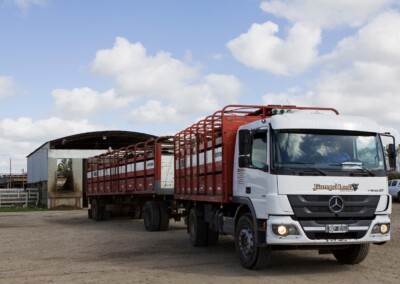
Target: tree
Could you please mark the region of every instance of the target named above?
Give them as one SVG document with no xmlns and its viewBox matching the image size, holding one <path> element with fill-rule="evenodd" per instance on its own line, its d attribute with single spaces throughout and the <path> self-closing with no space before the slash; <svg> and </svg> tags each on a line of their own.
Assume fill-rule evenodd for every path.
<svg viewBox="0 0 400 284">
<path fill-rule="evenodd" d="M 57 166 L 57 173 L 62 177 L 67 178 L 72 172 L 72 159 L 63 158 L 59 164 Z"/>
</svg>

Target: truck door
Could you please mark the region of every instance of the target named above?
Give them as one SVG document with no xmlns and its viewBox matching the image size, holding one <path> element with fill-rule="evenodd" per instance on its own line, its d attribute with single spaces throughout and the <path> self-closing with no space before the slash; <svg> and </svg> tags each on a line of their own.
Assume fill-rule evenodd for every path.
<svg viewBox="0 0 400 284">
<path fill-rule="evenodd" d="M 237 174 L 237 186 L 235 194 L 237 196 L 247 197 L 251 199 L 265 199 L 267 188 L 267 174 L 269 170 L 268 159 L 268 129 L 264 128 L 263 129 L 251 130 L 239 130 L 239 152 Z"/>
</svg>

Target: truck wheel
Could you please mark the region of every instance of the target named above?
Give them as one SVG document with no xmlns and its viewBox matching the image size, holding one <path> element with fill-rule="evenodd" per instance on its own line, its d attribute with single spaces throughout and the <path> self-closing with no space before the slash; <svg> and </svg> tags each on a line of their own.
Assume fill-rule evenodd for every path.
<svg viewBox="0 0 400 284">
<path fill-rule="evenodd" d="M 397 197 L 398 202 L 400 203 L 400 192 L 398 192 Z"/>
<path fill-rule="evenodd" d="M 369 249 L 369 244 L 356 244 L 354 245 L 350 245 L 345 249 L 338 249 L 333 251 L 333 254 L 336 259 L 341 263 L 346 264 L 358 264 L 362 262 L 366 257 L 368 255 Z"/>
<path fill-rule="evenodd" d="M 236 249 L 240 262 L 243 267 L 256 270 L 261 269 L 267 266 L 269 262 L 271 255 L 271 251 L 270 247 L 262 247 L 256 246 L 254 226 L 251 217 L 251 215 L 247 213 L 240 217 L 236 227 L 235 237 L 235 241 Z"/>
<path fill-rule="evenodd" d="M 92 215 L 92 219 L 96 221 L 100 221 L 104 219 L 104 213 L 102 209 L 103 208 L 99 206 L 99 202 L 96 198 L 92 200 L 91 209 Z"/>
<path fill-rule="evenodd" d="M 169 203 L 166 201 L 159 201 L 158 203 L 160 211 L 160 218 L 159 231 L 165 231 L 167 230 L 169 226 L 170 216 L 169 207 Z"/>
<path fill-rule="evenodd" d="M 152 200 L 153 201 L 147 201 L 144 206 L 143 209 L 144 221 L 144 225 L 147 231 L 157 231 L 159 227 L 160 221 L 160 211 L 157 202 Z"/>
<path fill-rule="evenodd" d="M 141 219 L 142 217 L 142 207 L 138 206 L 135 206 L 131 212 L 130 211 L 130 215 L 131 219 Z"/>
<path fill-rule="evenodd" d="M 202 215 L 200 215 L 199 210 L 195 207 L 193 207 L 190 212 L 189 218 L 189 222 L 188 226 L 189 226 L 190 241 L 192 245 L 192 246 L 197 247 L 205 246 L 207 244 L 208 228 L 208 227 L 204 220 Z"/>
</svg>

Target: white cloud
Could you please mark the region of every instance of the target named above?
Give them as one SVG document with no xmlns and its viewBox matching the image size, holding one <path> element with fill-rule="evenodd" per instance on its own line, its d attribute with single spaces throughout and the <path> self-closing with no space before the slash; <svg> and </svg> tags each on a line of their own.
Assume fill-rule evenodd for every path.
<svg viewBox="0 0 400 284">
<path fill-rule="evenodd" d="M 215 60 L 219 61 L 224 59 L 224 55 L 220 53 L 214 53 L 213 55 L 212 53 L 212 58 Z"/>
<path fill-rule="evenodd" d="M 344 39 L 338 44 L 337 50 L 325 58 L 328 67 L 316 80 L 310 91 L 306 92 L 297 91 L 278 94 L 266 94 L 263 98 L 263 103 L 277 103 L 331 107 L 337 108 L 341 113 L 367 116 L 373 118 L 386 127 L 398 128 L 400 121 L 399 109 L 400 101 L 400 53 L 397 49 L 400 44 L 400 33 L 397 28 L 400 23 L 400 13 L 388 12 L 378 16 L 352 36 Z"/>
<path fill-rule="evenodd" d="M 25 11 L 27 10 L 33 5 L 43 6 L 47 1 L 48 0 L 12 0 L 17 7 L 22 10 Z"/>
<path fill-rule="evenodd" d="M 300 22 L 310 24 L 317 27 L 324 28 L 332 28 L 338 26 L 359 26 L 385 8 L 396 2 L 396 0 L 338 0 L 334 1 L 330 0 L 269 0 L 261 3 L 260 8 L 264 11 L 275 15 L 276 16 L 286 18 L 289 22 L 296 23 Z"/>
<path fill-rule="evenodd" d="M 12 77 L 6 76 L 0 76 L 0 98 L 1 98 L 14 95 L 14 80 Z"/>
<path fill-rule="evenodd" d="M 241 84 L 234 76 L 215 74 L 209 74 L 203 78 L 202 82 L 194 85 L 190 85 L 183 87 L 176 93 L 171 93 L 169 99 L 162 100 L 149 100 L 146 104 L 135 109 L 131 113 L 131 121 L 150 122 L 173 122 L 182 121 L 184 118 L 202 113 L 210 113 L 227 104 L 233 104 L 238 102 L 238 97 L 241 90 Z"/>
<path fill-rule="evenodd" d="M 66 136 L 81 133 L 100 130 L 101 127 L 90 123 L 86 120 L 65 120 L 55 117 L 51 117 L 47 119 L 33 121 L 31 118 L 23 117 L 16 119 L 6 119 L 0 120 L 0 138 L 1 152 L 0 173 L 4 173 L 7 168 L 9 167 L 8 162 L 11 157 L 13 172 L 19 172 L 23 167 L 26 171 L 26 156 L 47 141 Z"/>
<path fill-rule="evenodd" d="M 91 131 L 98 130 L 100 126 L 92 125 L 86 120 L 66 120 L 56 117 L 51 117 L 47 119 L 33 121 L 31 118 L 25 117 L 21 117 L 17 119 L 4 119 L 0 121 L 0 135 L 5 139 L 10 139 L 21 142 L 25 141 L 42 142 L 69 135 Z"/>
<path fill-rule="evenodd" d="M 236 60 L 252 68 L 282 75 L 293 75 L 301 73 L 320 60 L 318 48 L 322 41 L 321 36 L 323 29 L 332 29 L 339 26 L 359 27 L 368 22 L 381 12 L 395 4 L 397 0 L 354 0 L 350 1 L 344 0 L 333 1 L 329 0 L 268 0 L 261 3 L 260 7 L 264 12 L 285 18 L 290 24 L 286 36 L 279 32 L 279 25 L 269 21 L 262 24 L 254 23 L 247 32 L 228 42 L 227 46 Z"/>
<path fill-rule="evenodd" d="M 127 39 L 118 37 L 112 49 L 104 49 L 97 52 L 92 64 L 92 73 L 112 78 L 115 82 L 115 87 L 105 92 L 99 92 L 90 88 L 56 89 L 51 93 L 54 99 L 57 116 L 66 117 L 86 117 L 90 115 L 101 115 L 108 110 L 116 110 L 123 107 L 132 109 L 127 114 L 117 113 L 123 118 L 127 118 L 132 123 L 145 123 L 179 121 L 213 111 L 226 104 L 237 103 L 241 90 L 241 83 L 235 76 L 223 74 L 202 74 L 198 65 L 192 63 L 190 51 L 186 51 L 184 61 L 173 58 L 169 53 L 162 51 L 157 52 L 154 56 L 148 55 L 144 46 L 140 43 L 130 43 Z"/>
<path fill-rule="evenodd" d="M 170 105 L 162 105 L 162 101 L 153 100 L 149 100 L 143 105 L 131 111 L 130 118 L 132 121 L 146 123 L 159 123 L 166 122 L 173 123 L 178 121 L 182 118 L 177 112 L 175 107 Z"/>
<path fill-rule="evenodd" d="M 199 71 L 197 67 L 190 66 L 178 60 L 171 57 L 171 54 L 161 51 L 154 56 L 147 55 L 147 51 L 141 43 L 132 44 L 127 40 L 123 38 L 117 38 L 115 43 L 112 49 L 101 50 L 97 52 L 92 68 L 93 72 L 111 77 L 115 79 L 117 83 L 117 90 L 121 95 L 137 97 L 143 95 L 149 95 L 168 96 L 170 92 L 175 90 L 183 85 L 189 84 L 199 76 Z"/>
<path fill-rule="evenodd" d="M 52 95 L 55 102 L 56 112 L 58 116 L 67 117 L 83 117 L 100 112 L 107 109 L 116 109 L 124 106 L 131 100 L 128 98 L 122 98 L 118 97 L 113 89 L 107 91 L 103 93 L 98 92 L 89 88 L 76 88 L 71 90 L 63 89 L 59 89 L 53 90 Z"/>
<path fill-rule="evenodd" d="M 395 12 L 387 12 L 379 15 L 369 23 L 358 31 L 355 35 L 342 39 L 339 43 L 335 51 L 326 56 L 330 64 L 339 65 L 337 64 L 345 65 L 349 62 L 359 61 L 366 62 L 378 62 L 382 64 L 393 66 L 398 66 L 400 63 L 400 14 Z"/>
<path fill-rule="evenodd" d="M 241 84 L 237 78 L 231 75 L 221 74 L 202 74 L 198 65 L 192 63 L 191 55 L 188 50 L 185 56 L 186 60 L 182 61 L 174 58 L 169 53 L 162 51 L 157 52 L 154 56 L 148 55 L 144 46 L 140 43 L 133 44 L 123 38 L 117 38 L 113 48 L 98 51 L 92 65 L 92 72 L 113 78 L 116 82 L 115 91 L 115 98 L 126 98 L 135 103 L 129 116 L 131 121 L 150 122 L 172 120 L 180 120 L 188 116 L 198 115 L 202 112 L 213 111 L 227 102 L 236 102 L 241 91 Z M 143 102 L 141 106 L 137 104 Z"/>
<path fill-rule="evenodd" d="M 400 117 L 398 114 L 398 105 L 400 105 L 400 81 L 397 79 L 400 78 L 400 67 L 397 66 L 393 67 L 377 63 L 355 62 L 353 67 L 334 74 L 327 74 L 321 77 L 315 86 L 316 102 L 327 104 L 331 104 L 335 107 L 344 112 L 374 117 L 382 122 L 389 123 L 400 123 Z"/>
<path fill-rule="evenodd" d="M 267 22 L 262 24 L 253 24 L 247 32 L 228 42 L 227 46 L 235 58 L 237 60 L 250 67 L 282 75 L 289 75 L 298 73 L 304 70 L 314 63 L 318 56 L 317 47 L 321 40 L 321 33 L 320 29 L 298 23 L 291 27 L 285 40 L 282 39 L 277 36 L 279 29 L 278 25 L 271 22 Z"/>
<path fill-rule="evenodd" d="M 358 31 L 354 36 L 348 37 L 339 42 L 337 50 L 327 57 L 327 64 L 336 68 L 324 74 L 315 85 L 315 93 L 323 100 L 334 102 L 339 108 L 348 113 L 355 113 L 373 117 L 386 124 L 394 125 L 400 123 L 400 117 L 397 112 L 400 101 L 400 53 L 397 47 L 400 46 L 400 13 L 387 12 L 379 15 Z"/>
</svg>

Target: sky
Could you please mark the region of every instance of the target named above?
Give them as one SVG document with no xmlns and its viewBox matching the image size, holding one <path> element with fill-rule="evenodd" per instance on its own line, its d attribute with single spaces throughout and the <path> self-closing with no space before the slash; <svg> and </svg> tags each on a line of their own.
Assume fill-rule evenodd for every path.
<svg viewBox="0 0 400 284">
<path fill-rule="evenodd" d="M 199 119 L 229 104 L 286 104 L 303 106 L 334 107 L 342 114 L 361 115 L 376 120 L 384 131 L 392 132 L 400 140 L 400 0 L 205 0 L 199 1 L 157 0 L 0 0 L 0 173 L 9 173 L 11 160 L 12 173 L 20 173 L 27 168 L 26 157 L 45 142 L 65 136 L 99 130 L 122 130 L 142 132 L 157 135 L 169 135 L 180 131 Z"/>
</svg>

